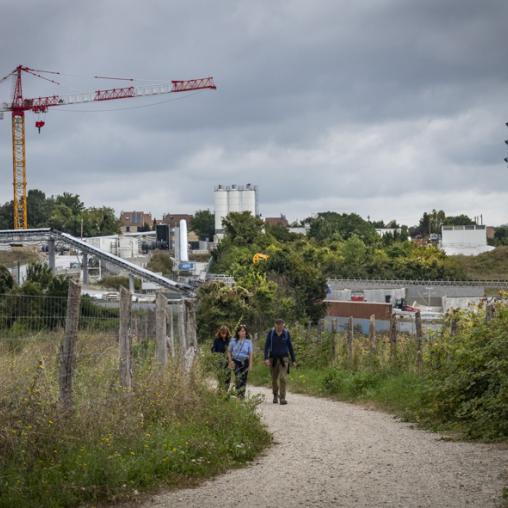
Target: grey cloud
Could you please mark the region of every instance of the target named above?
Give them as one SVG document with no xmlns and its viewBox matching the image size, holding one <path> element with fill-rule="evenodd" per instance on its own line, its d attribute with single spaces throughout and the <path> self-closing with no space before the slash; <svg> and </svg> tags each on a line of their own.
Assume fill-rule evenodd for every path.
<svg viewBox="0 0 508 508">
<path fill-rule="evenodd" d="M 159 98 L 69 108 L 77 111 L 50 111 L 40 137 L 33 128 L 33 115 L 27 114 L 29 186 L 38 186 L 50 194 L 66 190 L 78 193 L 90 204 L 151 209 L 156 213 L 211 207 L 213 184 L 251 182 L 259 184 L 262 209 L 275 214 L 278 210 L 302 217 L 325 207 L 354 208 L 360 213 L 385 218 L 409 217 L 414 222 L 428 204 L 440 208 L 455 207 L 457 192 L 478 196 L 475 203 L 461 202 L 467 214 L 480 202 L 495 223 L 508 221 L 508 211 L 492 199 L 508 199 L 508 171 L 503 164 L 505 129 L 508 51 L 505 40 L 508 5 L 502 0 L 358 1 L 193 1 L 177 3 L 154 0 L 145 4 L 116 0 L 76 4 L 55 0 L 44 2 L 1 1 L 0 33 L 11 49 L 0 54 L 0 69 L 2 76 L 19 63 L 66 72 L 59 90 L 43 81 L 26 79 L 26 93 L 36 95 L 119 86 L 119 82 L 96 81 L 83 77 L 101 74 L 160 79 L 182 79 L 214 74 L 218 91 L 168 98 L 168 102 L 151 107 Z M 0 122 L 0 168 L 10 168 L 10 121 Z M 382 198 L 391 193 L 402 206 L 389 208 Z M 10 181 L 0 188 L 0 199 L 10 199 Z M 8 88 L 0 83 L 0 100 L 8 98 Z M 101 108 L 119 111 L 92 112 Z"/>
</svg>

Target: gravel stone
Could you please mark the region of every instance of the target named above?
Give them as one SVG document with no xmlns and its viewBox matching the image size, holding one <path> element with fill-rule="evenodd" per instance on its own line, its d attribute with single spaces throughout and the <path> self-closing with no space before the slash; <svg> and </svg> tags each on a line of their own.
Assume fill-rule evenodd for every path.
<svg viewBox="0 0 508 508">
<path fill-rule="evenodd" d="M 300 506 L 331 507 L 450 507 L 479 506 L 483 508 L 501 506 L 502 488 L 508 485 L 508 446 L 448 441 L 438 434 L 415 429 L 410 425 L 399 421 L 390 415 L 351 404 L 297 394 L 288 394 L 288 405 L 283 407 L 272 403 L 270 390 L 251 386 L 249 392 L 264 394 L 265 400 L 259 408 L 265 423 L 274 436 L 274 445 L 253 463 L 243 468 L 232 470 L 194 488 L 172 491 L 152 497 L 141 506 L 146 508 L 211 507 L 296 507 Z"/>
</svg>

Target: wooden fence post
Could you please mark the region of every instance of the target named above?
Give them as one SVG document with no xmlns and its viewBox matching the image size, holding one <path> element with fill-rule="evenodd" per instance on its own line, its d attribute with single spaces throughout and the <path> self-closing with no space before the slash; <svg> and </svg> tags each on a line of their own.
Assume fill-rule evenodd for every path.
<svg viewBox="0 0 508 508">
<path fill-rule="evenodd" d="M 126 288 L 122 287 L 120 290 L 120 314 L 119 337 L 119 361 L 120 381 L 122 386 L 129 391 L 132 387 L 131 345 L 132 343 L 131 326 L 131 318 L 132 298 L 131 294 Z"/>
<path fill-rule="evenodd" d="M 390 356 L 392 360 L 392 361 L 396 359 L 397 353 L 397 328 L 396 315 L 392 313 L 390 321 Z"/>
<path fill-rule="evenodd" d="M 376 325 L 375 315 L 373 313 L 370 317 L 369 326 L 369 335 L 370 353 L 375 356 L 377 349 Z"/>
<path fill-rule="evenodd" d="M 336 338 L 337 332 L 337 319 L 332 319 L 331 322 L 331 350 L 332 362 L 336 362 L 337 350 Z"/>
<path fill-rule="evenodd" d="M 192 346 L 197 347 L 197 332 L 196 328 L 195 307 L 193 300 L 186 300 L 185 303 L 187 328 L 187 332 L 188 346 Z"/>
<path fill-rule="evenodd" d="M 422 350 L 422 338 L 423 334 L 422 329 L 421 315 L 418 310 L 415 315 L 416 340 L 416 364 L 417 370 L 420 374 L 423 365 Z"/>
<path fill-rule="evenodd" d="M 491 302 L 490 302 L 486 304 L 486 308 L 485 317 L 486 322 L 488 322 L 494 319 L 495 315 L 495 305 Z"/>
<path fill-rule="evenodd" d="M 155 326 L 156 328 L 156 360 L 164 367 L 167 363 L 167 355 L 166 332 L 167 334 L 166 325 L 166 314 L 167 300 L 162 293 L 158 292 L 156 296 Z"/>
<path fill-rule="evenodd" d="M 174 358 L 176 354 L 175 350 L 174 329 L 174 321 L 173 306 L 171 303 L 166 309 L 167 329 L 169 329 L 168 338 L 168 342 L 170 354 Z"/>
<path fill-rule="evenodd" d="M 350 366 L 352 366 L 353 360 L 353 340 L 354 328 L 353 317 L 349 317 L 348 321 L 346 337 L 347 355 L 347 359 Z"/>
<path fill-rule="evenodd" d="M 453 309 L 450 318 L 450 335 L 453 336 L 457 335 L 458 329 L 458 313 L 456 309 Z"/>
<path fill-rule="evenodd" d="M 70 411 L 72 408 L 72 388 L 73 372 L 75 364 L 75 348 L 77 337 L 79 322 L 81 289 L 80 285 L 71 280 L 69 284 L 66 313 L 65 330 L 63 341 L 60 347 L 59 381 L 60 391 L 60 403 L 65 411 Z"/>
<path fill-rule="evenodd" d="M 185 304 L 183 299 L 178 306 L 178 317 L 179 333 L 180 347 L 183 356 L 187 349 L 186 326 L 186 319 Z"/>
</svg>

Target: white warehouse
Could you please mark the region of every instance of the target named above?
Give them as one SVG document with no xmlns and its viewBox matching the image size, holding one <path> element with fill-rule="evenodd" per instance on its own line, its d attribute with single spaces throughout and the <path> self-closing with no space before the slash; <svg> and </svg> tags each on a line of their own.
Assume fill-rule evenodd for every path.
<svg viewBox="0 0 508 508">
<path fill-rule="evenodd" d="M 215 187 L 214 192 L 215 218 L 215 230 L 218 234 L 223 231 L 222 221 L 230 212 L 242 212 L 247 211 L 256 216 L 258 215 L 257 186 L 250 184 L 245 185 L 235 185 L 227 186 L 219 185 Z"/>
<path fill-rule="evenodd" d="M 448 255 L 476 255 L 495 249 L 487 244 L 486 227 L 483 225 L 465 225 L 463 226 L 442 226 L 442 236 L 440 248 Z"/>
</svg>

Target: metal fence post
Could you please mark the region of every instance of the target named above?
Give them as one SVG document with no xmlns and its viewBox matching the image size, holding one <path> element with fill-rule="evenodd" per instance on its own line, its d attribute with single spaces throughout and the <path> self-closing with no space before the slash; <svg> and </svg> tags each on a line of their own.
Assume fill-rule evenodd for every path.
<svg viewBox="0 0 508 508">
<path fill-rule="evenodd" d="M 132 342 L 131 337 L 131 321 L 132 317 L 131 313 L 132 305 L 132 299 L 131 294 L 126 288 L 122 287 L 120 290 L 120 305 L 119 344 L 119 361 L 120 381 L 122 386 L 130 391 L 132 387 L 131 345 Z"/>
<path fill-rule="evenodd" d="M 80 308 L 81 286 L 73 281 L 69 281 L 64 338 L 60 348 L 59 382 L 60 390 L 60 402 L 64 410 L 68 411 L 72 409 L 72 388 L 73 372 L 75 364 L 75 346 L 78 332 Z"/>
</svg>

